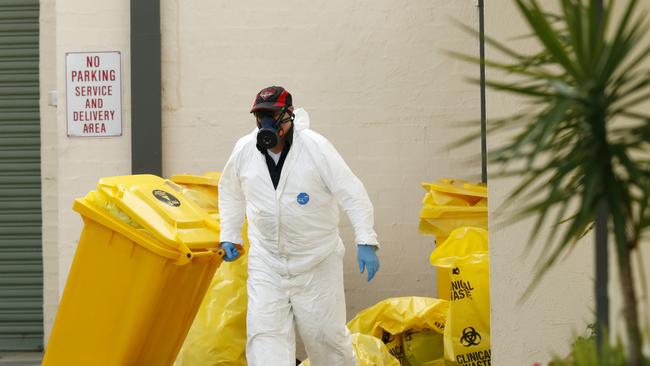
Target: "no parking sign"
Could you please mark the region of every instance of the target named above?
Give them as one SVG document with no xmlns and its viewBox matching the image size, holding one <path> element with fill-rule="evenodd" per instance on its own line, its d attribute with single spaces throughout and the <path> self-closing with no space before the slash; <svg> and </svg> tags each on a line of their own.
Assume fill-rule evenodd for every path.
<svg viewBox="0 0 650 366">
<path fill-rule="evenodd" d="M 68 136 L 120 136 L 122 132 L 121 97 L 121 57 L 120 52 L 102 52 L 82 53 L 72 52 L 66 54 L 66 84 L 67 132 Z"/>
</svg>

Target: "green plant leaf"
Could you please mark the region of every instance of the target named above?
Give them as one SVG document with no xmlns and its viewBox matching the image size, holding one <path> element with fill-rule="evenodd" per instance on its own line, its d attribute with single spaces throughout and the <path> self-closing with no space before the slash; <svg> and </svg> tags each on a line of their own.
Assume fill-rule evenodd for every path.
<svg viewBox="0 0 650 366">
<path fill-rule="evenodd" d="M 486 86 L 494 91 L 514 96 L 519 104 L 526 106 L 526 111 L 513 118 L 504 118 L 493 124 L 488 120 L 488 136 L 507 132 L 508 139 L 501 145 L 490 148 L 488 159 L 493 173 L 505 177 L 519 176 L 520 180 L 508 197 L 489 217 L 492 222 L 508 224 L 530 217 L 535 217 L 526 249 L 535 243 L 544 245 L 535 267 L 536 275 L 524 294 L 524 299 L 560 258 L 569 254 L 583 236 L 593 229 L 597 211 L 602 202 L 606 202 L 620 266 L 630 265 L 629 255 L 648 232 L 650 225 L 650 116 L 640 111 L 639 106 L 650 98 L 650 72 L 642 66 L 650 54 L 647 36 L 650 31 L 650 18 L 638 6 L 638 0 L 629 0 L 617 20 L 613 20 L 613 1 L 607 1 L 601 19 L 597 2 L 577 0 L 558 0 L 560 12 L 556 14 L 543 10 L 539 0 L 515 0 L 518 9 L 533 33 L 524 36 L 535 40 L 544 48 L 527 53 L 511 45 L 486 37 L 486 43 L 500 52 L 508 61 L 488 60 L 483 63 L 486 67 L 500 72 L 499 77 L 486 82 Z M 578 344 L 572 355 L 572 365 L 584 364 L 623 365 L 616 353 L 598 358 Z M 544 227 L 551 230 L 546 242 L 536 243 Z M 476 132 L 456 142 L 466 144 L 481 136 Z M 466 61 L 481 63 L 475 57 L 455 55 Z M 474 34 L 474 30 L 464 26 L 464 30 Z M 626 319 L 629 327 L 635 320 Z"/>
<path fill-rule="evenodd" d="M 580 74 L 575 64 L 570 59 L 561 43 L 557 34 L 550 25 L 535 0 L 528 0 L 528 5 L 524 3 L 524 0 L 515 0 L 522 14 L 527 19 L 529 24 L 537 36 L 537 38 L 557 61 L 559 65 L 563 67 L 566 72 L 576 78 L 580 78 Z"/>
</svg>

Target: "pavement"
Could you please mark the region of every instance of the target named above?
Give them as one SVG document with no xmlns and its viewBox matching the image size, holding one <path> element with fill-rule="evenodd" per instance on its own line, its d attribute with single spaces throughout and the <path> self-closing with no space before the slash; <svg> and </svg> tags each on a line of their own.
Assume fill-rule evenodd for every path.
<svg viewBox="0 0 650 366">
<path fill-rule="evenodd" d="M 40 366 L 42 360 L 43 354 L 39 352 L 0 352 L 0 366 Z"/>
</svg>

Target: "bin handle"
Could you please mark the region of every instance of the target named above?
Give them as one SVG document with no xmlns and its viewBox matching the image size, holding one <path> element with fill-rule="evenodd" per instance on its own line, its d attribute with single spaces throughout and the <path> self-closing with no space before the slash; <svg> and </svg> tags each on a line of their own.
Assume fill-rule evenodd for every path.
<svg viewBox="0 0 650 366">
<path fill-rule="evenodd" d="M 216 253 L 217 255 L 221 254 L 217 252 L 209 249 L 210 250 L 193 252 L 193 258 L 199 258 L 211 256 L 215 254 Z"/>
<path fill-rule="evenodd" d="M 193 252 L 193 257 L 196 258 L 211 256 L 215 254 L 218 256 L 222 257 L 225 255 L 225 251 L 221 249 L 210 249 L 203 251 Z"/>
<path fill-rule="evenodd" d="M 225 252 L 223 249 L 219 249 L 213 248 L 214 249 L 210 249 L 203 251 L 197 251 L 191 252 L 193 258 L 198 258 L 210 256 L 214 254 L 221 257 L 225 256 Z M 242 257 L 245 252 L 245 250 L 243 246 L 239 244 L 234 245 Z"/>
<path fill-rule="evenodd" d="M 181 254 L 176 262 L 178 265 L 185 264 L 192 260 L 192 258 L 198 258 L 212 255 L 215 253 L 222 258 L 225 254 L 225 251 L 221 249 L 209 249 L 205 251 L 192 251 L 184 242 L 178 241 L 178 249 L 181 253 Z M 236 247 L 242 256 L 245 252 L 243 245 L 236 244 Z"/>
<path fill-rule="evenodd" d="M 118 183 L 117 185 L 108 184 L 100 182 L 99 184 L 98 182 L 98 186 L 109 189 L 114 197 L 121 199 L 123 198 L 125 189 L 123 185 Z"/>
</svg>

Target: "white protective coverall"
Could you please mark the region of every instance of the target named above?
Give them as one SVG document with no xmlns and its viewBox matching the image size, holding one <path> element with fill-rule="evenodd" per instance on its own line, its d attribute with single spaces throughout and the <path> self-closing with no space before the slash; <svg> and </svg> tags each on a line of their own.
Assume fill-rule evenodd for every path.
<svg viewBox="0 0 650 366">
<path fill-rule="evenodd" d="M 345 249 L 339 235 L 339 205 L 345 210 L 354 228 L 357 244 L 378 245 L 374 228 L 373 207 L 362 183 L 352 172 L 331 143 L 324 137 L 309 129 L 309 117 L 303 109 L 296 109 L 292 144 L 283 166 L 277 189 L 273 186 L 265 159 L 256 146 L 257 129 L 238 141 L 222 173 L 219 185 L 220 241 L 242 243 L 241 231 L 245 214 L 248 220 L 249 251 L 247 333 L 247 361 L 249 366 L 295 366 L 295 347 L 294 318 L 313 366 L 343 366 L 356 364 L 346 323 L 342 260 Z"/>
</svg>

